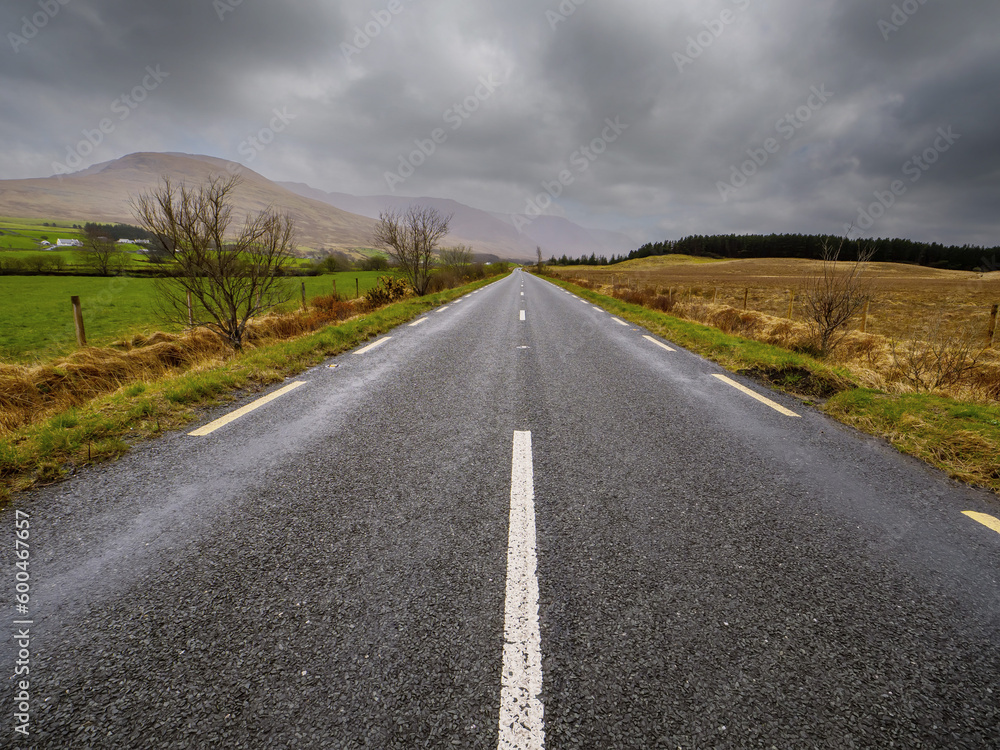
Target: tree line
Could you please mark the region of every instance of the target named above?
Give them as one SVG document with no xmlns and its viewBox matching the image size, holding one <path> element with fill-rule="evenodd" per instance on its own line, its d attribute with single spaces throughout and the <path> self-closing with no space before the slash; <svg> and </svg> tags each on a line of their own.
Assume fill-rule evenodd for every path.
<svg viewBox="0 0 1000 750">
<path fill-rule="evenodd" d="M 720 259 L 761 258 L 798 258 L 823 260 L 825 248 L 833 241 L 841 246 L 841 238 L 822 235 L 783 234 L 764 235 L 691 235 L 678 240 L 648 243 L 626 254 L 607 257 L 594 254 L 573 259 L 566 256 L 549 258 L 549 265 L 611 265 L 628 260 L 671 254 L 679 254 Z M 870 261 L 902 263 L 954 270 L 981 271 L 1000 270 L 1000 247 L 987 248 L 973 245 L 952 246 L 901 239 L 880 238 L 876 239 L 843 239 L 842 248 L 843 258 L 854 258 L 871 251 Z"/>
</svg>

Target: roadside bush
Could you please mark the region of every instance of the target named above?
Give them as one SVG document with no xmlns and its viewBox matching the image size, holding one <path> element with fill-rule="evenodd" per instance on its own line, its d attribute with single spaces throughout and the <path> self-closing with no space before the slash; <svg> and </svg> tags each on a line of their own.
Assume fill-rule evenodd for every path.
<svg viewBox="0 0 1000 750">
<path fill-rule="evenodd" d="M 405 280 L 387 276 L 383 276 L 378 279 L 378 284 L 374 287 L 365 295 L 365 299 L 369 306 L 373 308 L 384 306 L 402 299 L 407 295 L 409 288 Z"/>
<path fill-rule="evenodd" d="M 24 263 L 18 258 L 5 258 L 0 255 L 0 273 L 5 274 L 16 274 L 24 270 Z"/>
<path fill-rule="evenodd" d="M 28 269 L 36 272 L 37 273 L 43 273 L 51 267 L 52 263 L 52 257 L 43 254 L 29 255 L 24 261 Z"/>
<path fill-rule="evenodd" d="M 459 286 L 462 282 L 462 278 L 458 271 L 450 269 L 439 269 L 430 276 L 427 293 L 435 293 Z"/>
<path fill-rule="evenodd" d="M 669 313 L 675 308 L 675 300 L 671 295 L 657 294 L 649 300 L 648 305 L 651 309 Z"/>
<path fill-rule="evenodd" d="M 382 255 L 374 255 L 363 259 L 357 264 L 361 271 L 383 271 L 388 270 L 389 266 L 388 259 Z"/>
<path fill-rule="evenodd" d="M 978 372 L 985 351 L 976 341 L 976 337 L 970 332 L 951 333 L 943 331 L 939 328 L 924 335 L 924 340 L 914 339 L 900 342 L 894 339 L 890 341 L 891 375 L 907 381 L 918 391 L 934 391 L 959 385 L 971 379 Z"/>
<path fill-rule="evenodd" d="M 315 308 L 323 319 L 331 321 L 337 321 L 345 319 L 354 315 L 357 311 L 353 302 L 342 300 L 338 295 L 328 295 L 314 298 L 310 304 Z"/>
</svg>

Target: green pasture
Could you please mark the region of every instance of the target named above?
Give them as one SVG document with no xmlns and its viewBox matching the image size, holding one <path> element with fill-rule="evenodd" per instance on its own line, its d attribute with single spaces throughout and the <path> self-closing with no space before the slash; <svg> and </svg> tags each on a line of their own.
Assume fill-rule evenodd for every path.
<svg viewBox="0 0 1000 750">
<path fill-rule="evenodd" d="M 40 250 L 42 238 L 54 244 L 59 239 L 81 239 L 83 235 L 82 230 L 73 228 L 74 222 L 82 226 L 82 222 L 62 221 L 49 221 L 0 217 L 0 250 Z"/>
<path fill-rule="evenodd" d="M 170 323 L 160 311 L 153 279 L 124 277 L 0 276 L 0 298 L 5 301 L 0 307 L 0 361 L 17 362 L 41 361 L 69 353 L 77 346 L 70 300 L 71 296 L 80 296 L 88 344 L 101 345 L 138 333 L 148 334 L 157 331 L 179 331 L 181 326 Z M 362 272 L 358 271 L 311 277 L 296 277 L 285 280 L 290 301 L 284 308 L 295 309 L 301 301 L 301 283 L 305 282 L 307 300 L 333 293 L 335 280 L 337 292 L 344 297 L 353 299 L 357 287 L 363 296 L 385 272 Z"/>
</svg>

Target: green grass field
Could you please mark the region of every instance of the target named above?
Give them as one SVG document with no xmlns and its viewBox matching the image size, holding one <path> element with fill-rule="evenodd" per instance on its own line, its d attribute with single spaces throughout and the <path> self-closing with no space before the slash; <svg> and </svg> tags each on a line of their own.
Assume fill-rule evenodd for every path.
<svg viewBox="0 0 1000 750">
<path fill-rule="evenodd" d="M 0 308 L 0 361 L 17 362 L 41 361 L 71 352 L 77 346 L 69 297 L 80 296 L 88 344 L 103 345 L 133 334 L 180 330 L 180 326 L 168 323 L 158 309 L 153 279 L 118 277 L 0 276 L 0 298 L 6 302 Z M 354 298 L 357 287 L 363 296 L 385 272 L 362 272 L 358 271 L 311 277 L 295 277 L 286 281 L 291 302 L 285 308 L 294 309 L 300 304 L 300 283 L 305 282 L 307 299 L 333 294 L 335 280 L 337 292 L 348 298 Z"/>
<path fill-rule="evenodd" d="M 82 226 L 82 222 L 50 221 L 23 219 L 8 217 L 0 217 L 0 250 L 39 250 L 41 246 L 41 240 L 46 239 L 53 244 L 59 239 L 82 239 L 83 234 L 82 230 L 73 227 L 74 222 Z"/>
</svg>

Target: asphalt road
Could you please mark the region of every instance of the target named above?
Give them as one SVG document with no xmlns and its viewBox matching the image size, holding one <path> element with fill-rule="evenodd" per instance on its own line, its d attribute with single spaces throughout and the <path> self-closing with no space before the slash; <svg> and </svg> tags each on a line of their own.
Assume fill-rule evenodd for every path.
<svg viewBox="0 0 1000 750">
<path fill-rule="evenodd" d="M 29 737 L 16 733 L 8 699 L 0 746 L 51 748 L 498 748 L 1000 748 L 1000 534 L 962 514 L 968 510 L 1000 517 L 996 496 L 971 490 L 792 399 L 729 376 L 797 416 L 782 413 L 718 378 L 722 370 L 541 280 L 516 273 L 390 334 L 376 347 L 340 356 L 289 381 L 294 389 L 207 434 L 172 433 L 119 460 L 22 497 L 16 507 L 30 518 L 30 605 L 25 615 L 15 612 L 15 512 L 0 513 L 8 631 L 30 630 Z M 3 645 L 4 669 L 12 674 L 21 648 L 13 637 Z M 235 410 L 228 404 L 206 414 L 200 428 Z"/>
</svg>

